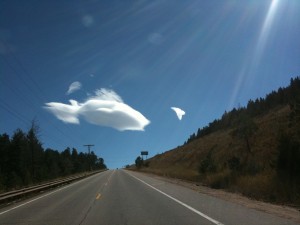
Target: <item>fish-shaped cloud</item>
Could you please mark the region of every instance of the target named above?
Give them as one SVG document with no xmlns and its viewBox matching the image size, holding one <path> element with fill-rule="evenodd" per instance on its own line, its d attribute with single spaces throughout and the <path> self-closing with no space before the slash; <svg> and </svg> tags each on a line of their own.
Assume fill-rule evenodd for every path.
<svg viewBox="0 0 300 225">
<path fill-rule="evenodd" d="M 144 127 L 148 125 L 151 122 L 146 118 L 139 112 L 128 105 L 124 103 L 120 96 L 115 93 L 114 91 L 106 89 L 101 89 L 96 92 L 96 96 L 91 97 L 86 102 L 80 103 L 74 100 L 70 100 L 70 104 L 67 104 L 55 102 L 46 103 L 45 108 L 56 116 L 60 120 L 66 123 L 80 124 L 79 119 L 81 116 L 88 122 L 92 124 L 103 126 L 111 127 L 120 131 L 129 130 L 144 130 Z"/>
</svg>

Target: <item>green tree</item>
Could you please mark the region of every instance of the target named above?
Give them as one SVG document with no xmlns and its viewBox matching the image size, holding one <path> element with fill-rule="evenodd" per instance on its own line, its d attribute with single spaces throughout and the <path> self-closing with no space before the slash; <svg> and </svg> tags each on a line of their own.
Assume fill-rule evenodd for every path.
<svg viewBox="0 0 300 225">
<path fill-rule="evenodd" d="M 44 150 L 41 143 L 38 138 L 39 131 L 39 127 L 36 123 L 35 121 L 32 121 L 31 127 L 27 134 L 28 146 L 30 150 L 31 154 L 31 176 L 34 182 L 43 180 L 43 176 L 45 175 L 43 160 L 44 156 Z"/>
<path fill-rule="evenodd" d="M 73 147 L 71 157 L 73 165 L 73 172 L 76 173 L 81 172 L 80 164 L 79 159 L 78 153 L 76 149 L 74 148 Z"/>
<path fill-rule="evenodd" d="M 296 96 L 294 100 L 289 103 L 290 109 L 291 111 L 289 117 L 289 121 L 290 125 L 289 126 L 293 128 L 296 131 L 294 132 L 298 139 L 300 139 L 300 96 Z"/>
<path fill-rule="evenodd" d="M 281 177 L 285 177 L 288 178 L 289 182 L 291 185 L 295 182 L 299 182 L 297 183 L 300 184 L 300 141 L 290 137 L 290 135 L 282 135 L 280 139 L 278 149 L 279 149 L 279 153 L 277 165 L 278 172 Z"/>
<path fill-rule="evenodd" d="M 294 98 L 290 103 L 290 109 L 291 111 L 289 117 L 289 131 L 281 135 L 279 142 L 278 148 L 279 152 L 277 166 L 278 172 L 281 177 L 287 177 L 291 186 L 295 181 L 300 186 L 300 96 L 294 96 Z M 299 87 L 300 89 L 300 82 Z M 293 91 L 296 92 L 296 90 Z"/>
<path fill-rule="evenodd" d="M 250 154 L 251 153 L 251 149 L 250 138 L 254 135 L 258 128 L 252 118 L 245 113 L 242 113 L 237 120 L 237 122 L 236 129 L 232 132 L 232 136 L 235 137 L 237 137 L 245 141 L 247 150 Z"/>
<path fill-rule="evenodd" d="M 98 158 L 96 162 L 95 167 L 97 169 L 106 169 L 106 165 L 104 163 L 104 159 L 102 158 Z"/>
<path fill-rule="evenodd" d="M 28 148 L 26 134 L 21 130 L 19 129 L 14 132 L 9 149 L 8 150 L 7 155 L 6 176 L 6 186 L 10 188 L 15 187 L 19 187 L 23 185 L 23 183 L 22 179 L 24 174 L 24 169 L 26 172 L 27 168 L 27 165 L 26 158 L 22 158 L 28 153 Z"/>
<path fill-rule="evenodd" d="M 81 172 L 86 171 L 90 170 L 89 169 L 88 156 L 88 154 L 80 152 L 78 155 L 78 159 L 80 167 L 79 171 Z"/>
<path fill-rule="evenodd" d="M 89 164 L 94 169 L 101 169 L 106 168 L 103 158 L 98 158 L 94 151 L 89 154 L 80 152 L 79 154 L 73 147 L 72 154 L 70 148 L 66 148 L 64 151 L 60 152 L 56 150 L 48 149 L 44 150 L 38 136 L 39 128 L 34 120 L 27 134 L 20 129 L 17 129 L 14 133 L 11 139 L 6 133 L 0 135 L 0 189 L 5 190 L 18 188 L 49 179 L 53 179 L 58 177 L 89 170 Z"/>
<path fill-rule="evenodd" d="M 135 163 L 136 167 L 140 169 L 142 167 L 143 163 L 143 159 L 139 156 L 138 156 L 135 161 Z"/>
<path fill-rule="evenodd" d="M 200 173 L 204 173 L 215 172 L 216 170 L 216 166 L 212 157 L 212 151 L 210 151 L 206 156 L 200 163 L 199 170 Z"/>
<path fill-rule="evenodd" d="M 52 179 L 58 177 L 62 174 L 60 167 L 59 168 L 60 155 L 58 151 L 47 148 L 44 155 L 45 156 L 44 159 L 46 167 L 46 171 L 47 171 L 45 178 L 50 179 Z"/>
<path fill-rule="evenodd" d="M 230 170 L 234 171 L 238 171 L 240 168 L 240 159 L 238 157 L 234 156 L 227 161 L 228 165 L 228 166 L 230 169 Z"/>
<path fill-rule="evenodd" d="M 7 171 L 8 161 L 8 153 L 10 145 L 10 139 L 8 135 L 4 133 L 3 135 L 0 135 L 0 189 L 4 188 L 6 184 L 5 183 Z"/>
<path fill-rule="evenodd" d="M 60 161 L 60 165 L 63 177 L 64 176 L 72 174 L 73 169 L 74 169 L 71 156 L 70 148 L 68 146 L 61 154 Z"/>
</svg>

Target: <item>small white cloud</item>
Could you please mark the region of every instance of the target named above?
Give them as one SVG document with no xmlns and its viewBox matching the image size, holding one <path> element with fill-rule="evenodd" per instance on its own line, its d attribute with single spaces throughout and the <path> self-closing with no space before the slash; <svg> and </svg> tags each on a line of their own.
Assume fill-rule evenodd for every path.
<svg viewBox="0 0 300 225">
<path fill-rule="evenodd" d="M 89 27 L 93 25 L 94 23 L 94 18 L 90 15 L 86 14 L 88 15 L 86 15 L 82 17 L 82 22 L 85 27 Z"/>
<path fill-rule="evenodd" d="M 182 110 L 182 109 L 175 107 L 171 107 L 172 110 L 174 110 L 179 120 L 181 120 L 183 115 L 185 115 L 185 111 Z"/>
<path fill-rule="evenodd" d="M 163 41 L 163 36 L 159 33 L 153 33 L 148 36 L 148 41 L 153 44 L 158 45 L 162 43 Z"/>
<path fill-rule="evenodd" d="M 80 82 L 76 81 L 72 83 L 69 87 L 68 92 L 67 90 L 67 95 L 68 95 L 82 88 L 80 87 L 82 86 Z"/>
<path fill-rule="evenodd" d="M 55 115 L 59 119 L 66 123 L 79 124 L 79 117 L 83 117 L 86 121 L 92 124 L 103 126 L 111 127 L 120 131 L 129 130 L 138 130 L 143 131 L 145 126 L 146 126 L 151 122 L 141 114 L 141 113 L 124 103 L 121 97 L 117 93 L 112 90 L 104 89 L 100 89 L 95 92 L 95 96 L 90 97 L 89 99 L 82 103 L 78 103 L 78 102 L 74 100 L 70 100 L 70 104 L 66 104 L 54 102 L 46 103 L 45 108 Z"/>
</svg>

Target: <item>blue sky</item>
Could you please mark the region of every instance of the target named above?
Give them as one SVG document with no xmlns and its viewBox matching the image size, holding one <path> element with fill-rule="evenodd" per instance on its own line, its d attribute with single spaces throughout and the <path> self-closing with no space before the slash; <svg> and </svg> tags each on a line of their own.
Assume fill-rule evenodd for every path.
<svg viewBox="0 0 300 225">
<path fill-rule="evenodd" d="M 149 151 L 150 156 L 169 150 L 183 144 L 191 134 L 234 107 L 246 105 L 249 99 L 261 97 L 273 90 L 289 84 L 290 78 L 300 76 L 300 0 L 235 0 L 145 1 L 126 0 L 118 1 L 76 0 L 72 1 L 0 0 L 0 134 L 5 132 L 11 135 L 18 127 L 27 132 L 32 120 L 36 119 L 40 127 L 40 137 L 44 148 L 63 150 L 67 147 L 74 147 L 80 151 L 88 151 L 84 144 L 94 144 L 93 150 L 99 156 L 103 157 L 108 167 L 114 168 L 133 163 L 141 151 Z M 171 107 L 178 107 L 186 112 L 180 121 Z M 73 82 L 78 89 L 69 89 Z M 72 105 L 70 99 L 74 100 Z"/>
</svg>

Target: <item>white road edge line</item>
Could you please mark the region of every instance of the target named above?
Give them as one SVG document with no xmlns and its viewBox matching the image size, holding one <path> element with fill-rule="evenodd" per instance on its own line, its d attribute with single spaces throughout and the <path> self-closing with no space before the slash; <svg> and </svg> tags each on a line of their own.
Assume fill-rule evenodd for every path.
<svg viewBox="0 0 300 225">
<path fill-rule="evenodd" d="M 220 222 L 210 217 L 203 213 L 188 205 L 173 197 L 158 189 L 149 184 L 142 180 L 129 173 L 126 174 L 128 174 L 139 181 L 151 188 L 162 194 L 176 202 L 181 205 L 192 211 L 197 214 L 206 219 L 217 225 L 225 225 Z"/>
</svg>

